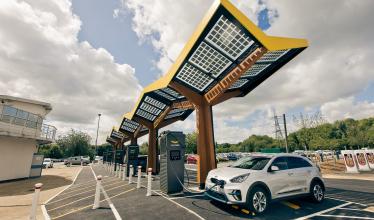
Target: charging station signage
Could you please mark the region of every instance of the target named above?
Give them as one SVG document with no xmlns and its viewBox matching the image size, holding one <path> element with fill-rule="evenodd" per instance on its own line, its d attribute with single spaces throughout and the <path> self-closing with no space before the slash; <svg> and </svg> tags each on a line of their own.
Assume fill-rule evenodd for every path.
<svg viewBox="0 0 374 220">
<path fill-rule="evenodd" d="M 372 170 L 374 170 L 374 150 L 372 149 L 368 149 L 370 150 L 365 150 L 365 154 L 368 164 L 369 168 Z"/>
<path fill-rule="evenodd" d="M 370 171 L 370 168 L 366 159 L 365 152 L 366 154 L 365 150 L 354 150 L 354 154 L 355 154 L 357 160 L 358 168 L 361 171 Z"/>
<path fill-rule="evenodd" d="M 344 158 L 345 163 L 347 171 L 347 173 L 359 173 L 357 166 L 356 159 L 355 161 L 354 151 L 352 150 L 344 150 L 343 149 L 342 154 Z"/>
</svg>

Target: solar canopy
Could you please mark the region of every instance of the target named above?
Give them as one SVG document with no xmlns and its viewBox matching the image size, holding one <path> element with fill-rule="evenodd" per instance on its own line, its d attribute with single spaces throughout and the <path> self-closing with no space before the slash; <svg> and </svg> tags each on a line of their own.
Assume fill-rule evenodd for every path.
<svg viewBox="0 0 374 220">
<path fill-rule="evenodd" d="M 186 98 L 175 90 L 172 85 L 173 81 L 200 95 L 207 95 L 213 88 L 221 86 L 223 79 L 228 78 L 231 73 L 237 69 L 243 70 L 243 63 L 254 53 L 258 51 L 262 51 L 261 56 L 241 73 L 239 78 L 230 83 L 229 87 L 224 89 L 224 93 L 229 93 L 235 91 L 236 97 L 244 96 L 256 87 L 299 53 L 308 46 L 308 42 L 303 39 L 285 38 L 268 36 L 237 9 L 232 4 L 226 0 L 223 0 L 215 2 L 190 39 L 176 61 L 166 75 L 145 88 L 135 107 L 128 116 L 131 120 L 134 117 L 141 118 L 153 123 L 164 111 L 174 103 L 186 100 Z M 182 110 L 172 109 L 164 119 L 167 120 L 178 116 L 182 121 L 192 112 L 191 108 Z"/>
</svg>

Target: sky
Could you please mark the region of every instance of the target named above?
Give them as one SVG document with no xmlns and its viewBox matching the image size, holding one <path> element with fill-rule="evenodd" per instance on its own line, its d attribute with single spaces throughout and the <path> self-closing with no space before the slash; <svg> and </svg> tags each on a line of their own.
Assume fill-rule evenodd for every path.
<svg viewBox="0 0 374 220">
<path fill-rule="evenodd" d="M 71 129 L 81 130 L 88 133 L 95 139 L 98 113 L 102 113 L 99 143 L 103 143 L 113 125 L 118 127 L 123 114 L 131 110 L 143 88 L 163 75 L 174 61 L 213 1 L 205 0 L 187 0 L 183 1 L 163 0 L 53 0 L 45 1 L 23 0 L 15 1 L 7 0 L 0 3 L 0 94 L 29 98 L 52 103 L 53 109 L 46 119 L 46 123 L 54 125 L 58 128 L 58 134 L 63 135 Z M 370 0 L 332 0 L 327 2 L 320 0 L 232 0 L 233 4 L 269 35 L 303 38 L 307 38 L 311 46 L 244 98 L 232 99 L 213 108 L 216 141 L 236 143 L 253 134 L 274 134 L 273 110 L 279 115 L 286 113 L 291 132 L 298 128 L 292 116 L 320 111 L 328 122 L 348 118 L 360 119 L 374 116 L 374 66 L 372 61 L 374 56 L 374 46 L 371 42 L 374 34 L 372 9 L 374 2 Z M 195 114 L 186 119 L 164 129 L 192 132 L 195 128 Z"/>
</svg>

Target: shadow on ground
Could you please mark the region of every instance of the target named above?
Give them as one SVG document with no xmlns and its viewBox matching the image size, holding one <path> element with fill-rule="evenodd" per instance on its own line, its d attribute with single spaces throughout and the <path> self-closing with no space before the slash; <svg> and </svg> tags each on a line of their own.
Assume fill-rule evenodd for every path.
<svg viewBox="0 0 374 220">
<path fill-rule="evenodd" d="M 17 180 L 4 183 L 0 183 L 0 197 L 7 196 L 24 195 L 29 194 L 34 191 L 34 185 L 37 183 L 43 183 L 42 191 L 43 190 L 47 190 L 52 189 L 71 184 L 72 180 L 59 176 L 55 175 L 44 175 L 44 176 L 37 178 L 33 178 L 21 180 Z"/>
</svg>

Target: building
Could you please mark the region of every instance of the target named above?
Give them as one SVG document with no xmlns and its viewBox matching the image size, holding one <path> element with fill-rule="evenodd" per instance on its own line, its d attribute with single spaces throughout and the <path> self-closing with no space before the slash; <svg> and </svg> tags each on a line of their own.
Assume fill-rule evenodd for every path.
<svg viewBox="0 0 374 220">
<path fill-rule="evenodd" d="M 54 140 L 56 132 L 56 128 L 52 126 L 43 124 L 46 115 L 52 110 L 52 106 L 48 103 L 41 102 L 33 100 L 26 99 L 8 96 L 0 95 L 0 177 L 0 181 L 24 178 L 28 178 L 30 175 L 34 154 L 38 152 L 38 147 L 42 144 L 52 143 Z"/>
</svg>

